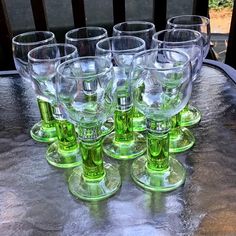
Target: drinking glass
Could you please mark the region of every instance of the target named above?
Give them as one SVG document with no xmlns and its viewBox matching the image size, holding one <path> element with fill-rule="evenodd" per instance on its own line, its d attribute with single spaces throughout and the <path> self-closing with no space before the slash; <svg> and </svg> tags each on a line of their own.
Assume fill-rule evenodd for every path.
<svg viewBox="0 0 236 236">
<path fill-rule="evenodd" d="M 108 117 L 112 115 L 115 109 L 115 95 L 116 90 L 113 78 L 113 70 L 112 63 L 108 60 L 104 58 L 94 57 L 81 57 L 76 59 L 70 60 L 63 63 L 57 69 L 59 78 L 58 83 L 58 96 L 64 110 L 68 116 L 74 123 L 77 127 L 80 144 L 80 149 L 82 157 L 82 165 L 74 169 L 68 180 L 69 188 L 70 192 L 76 197 L 90 201 L 94 201 L 106 198 L 114 194 L 119 188 L 121 184 L 121 178 L 117 167 L 103 162 L 103 153 L 101 145 L 102 139 L 102 134 L 101 127 Z"/>
<path fill-rule="evenodd" d="M 77 140 L 77 136 L 75 130 L 74 125 L 68 122 L 65 117 L 61 111 L 60 107 L 60 103 L 58 101 L 56 85 L 57 78 L 57 74 L 56 70 L 59 64 L 67 60 L 75 58 L 78 56 L 76 47 L 72 45 L 68 44 L 51 44 L 38 47 L 33 49 L 28 53 L 29 67 L 29 71 L 33 82 L 33 86 L 38 97 L 45 101 L 49 102 L 53 108 L 53 115 L 56 120 L 55 124 L 56 126 L 57 136 L 58 140 L 51 144 L 48 149 L 46 154 L 46 158 L 49 163 L 54 166 L 61 168 L 68 168 L 80 165 L 81 163 L 81 157 L 79 151 L 79 146 Z"/>
<path fill-rule="evenodd" d="M 207 17 L 196 15 L 179 15 L 181 16 L 176 16 L 171 18 L 167 20 L 167 29 L 178 28 L 186 29 L 190 29 L 195 30 L 201 33 L 203 40 L 203 56 L 205 59 L 207 55 L 210 47 L 210 35 L 211 37 L 210 30 L 210 21 Z"/>
<path fill-rule="evenodd" d="M 66 43 L 71 44 L 77 47 L 79 57 L 90 56 L 95 56 L 96 45 L 98 41 L 104 39 L 108 37 L 107 31 L 106 29 L 101 27 L 90 26 L 88 27 L 84 27 L 71 30 L 66 33 L 65 37 L 65 41 Z M 112 118 L 108 118 L 108 120 L 106 121 L 102 127 L 103 134 L 104 136 L 112 132 L 114 128 L 114 123 Z"/>
<path fill-rule="evenodd" d="M 154 23 L 142 21 L 127 21 L 120 23 L 116 24 L 113 28 L 113 36 L 121 36 L 126 35 L 139 37 L 143 39 L 145 41 L 146 45 L 146 49 L 150 49 L 151 47 L 152 37 L 155 32 L 156 32 Z M 146 130 L 146 119 L 144 115 L 140 112 L 137 111 L 134 106 L 133 117 L 133 130 L 136 131 L 142 131 Z"/>
<path fill-rule="evenodd" d="M 108 37 L 107 30 L 101 27 L 95 27 L 92 26 L 88 27 L 84 27 L 75 29 L 68 31 L 65 35 L 65 43 L 71 44 L 77 47 L 79 57 L 90 56 L 95 56 L 96 45 L 99 40 L 103 39 Z"/>
<path fill-rule="evenodd" d="M 56 43 L 55 36 L 52 32 L 46 31 L 31 31 L 33 32 L 28 32 L 20 34 L 12 38 L 12 42 L 13 56 L 16 69 L 22 78 L 31 83 L 32 82 L 29 74 L 28 65 L 28 60 L 27 55 L 30 50 L 38 46 L 51 44 Z M 40 112 L 41 117 L 41 121 L 37 123 L 31 128 L 30 133 L 32 138 L 37 141 L 42 142 L 52 142 L 57 139 L 54 119 L 52 113 L 51 107 L 49 103 L 44 101 L 37 97 L 37 100 Z"/>
<path fill-rule="evenodd" d="M 145 137 L 141 134 L 133 132 L 133 111 L 131 91 L 131 81 L 129 75 L 131 67 L 132 60 L 135 54 L 145 50 L 145 41 L 137 37 L 131 36 L 117 36 L 101 40 L 97 43 L 96 50 L 96 55 L 107 58 L 113 63 L 114 69 L 114 76 L 113 80 L 117 83 L 117 93 L 116 108 L 114 116 L 115 130 L 114 132 L 106 136 L 103 141 L 103 149 L 106 154 L 114 158 L 119 159 L 131 159 L 141 155 L 145 152 L 146 148 Z"/>
<path fill-rule="evenodd" d="M 156 32 L 155 27 L 155 26 L 153 23 L 144 21 L 127 21 L 125 22 L 119 23 L 113 26 L 113 36 L 125 36 L 123 35 L 130 36 L 135 36 L 141 38 L 145 41 L 146 45 L 146 48 L 149 49 L 151 48 L 152 37 L 155 32 Z"/>
<path fill-rule="evenodd" d="M 192 69 L 192 80 L 194 81 L 199 73 L 202 66 L 203 54 L 203 42 L 201 34 L 198 31 L 186 29 L 170 29 L 166 30 L 160 31 L 153 35 L 152 42 L 152 47 L 172 49 L 177 50 L 184 52 L 189 55 L 191 63 Z M 170 132 L 170 142 L 169 146 L 170 148 L 170 152 L 180 152 L 185 151 L 191 148 L 195 142 L 195 139 L 193 135 L 190 130 L 185 127 L 178 126 L 180 125 L 182 116 L 180 111 L 174 118 L 175 119 L 174 126 Z M 188 103 L 183 110 L 188 111 Z"/>
<path fill-rule="evenodd" d="M 137 108 L 143 112 L 147 118 L 147 153 L 141 157 L 134 160 L 131 170 L 131 175 L 134 181 L 140 186 L 145 189 L 163 192 L 175 189 L 181 185 L 185 179 L 186 171 L 180 162 L 169 156 L 169 132 L 171 125 L 170 118 L 178 113 L 187 103 L 190 97 L 192 88 L 191 77 L 191 67 L 188 55 L 180 51 L 169 49 L 153 49 L 142 52 L 136 55 L 133 62 L 132 78 L 136 79 L 133 87 L 134 98 L 134 102 Z"/>
<path fill-rule="evenodd" d="M 168 19 L 166 28 L 169 29 L 175 28 L 190 29 L 195 30 L 201 33 L 203 41 L 203 59 L 207 56 L 210 46 L 210 21 L 207 17 L 196 15 L 179 15 L 181 16 L 176 16 L 169 19 Z M 183 109 L 183 111 L 181 111 L 181 119 L 180 126 L 191 126 L 196 124 L 200 122 L 201 118 L 201 114 L 199 110 L 196 108 L 192 106 L 188 106 L 187 108 Z"/>
</svg>

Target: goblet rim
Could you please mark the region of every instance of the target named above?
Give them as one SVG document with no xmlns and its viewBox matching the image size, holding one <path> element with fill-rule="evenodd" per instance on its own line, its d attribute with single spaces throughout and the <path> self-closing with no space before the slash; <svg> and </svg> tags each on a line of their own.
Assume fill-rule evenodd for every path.
<svg viewBox="0 0 236 236">
<path fill-rule="evenodd" d="M 79 28 L 73 29 L 69 31 L 65 34 L 65 40 L 69 40 L 74 42 L 84 40 L 90 41 L 95 40 L 101 39 L 105 37 L 107 37 L 108 33 L 106 29 L 102 27 L 93 26 L 89 26 L 87 27 L 81 27 Z M 97 36 L 89 37 L 85 37 L 77 38 L 69 36 L 68 35 L 81 30 L 85 30 L 83 29 L 87 29 L 91 30 L 95 29 L 104 31 L 103 34 Z"/>
<path fill-rule="evenodd" d="M 146 21 L 123 21 L 125 22 L 121 22 L 113 26 L 113 30 L 119 32 L 119 33 L 124 32 L 128 34 L 139 33 L 146 32 L 153 29 L 155 30 L 155 26 L 154 23 Z M 117 29 L 117 27 L 119 27 L 124 24 L 128 24 L 126 23 L 133 25 L 138 24 L 145 25 L 149 25 L 150 27 L 151 28 L 140 30 L 128 30 L 126 31 Z"/>
<path fill-rule="evenodd" d="M 25 46 L 32 45 L 36 45 L 48 42 L 52 40 L 52 39 L 56 39 L 54 33 L 50 31 L 28 31 L 30 32 L 25 32 L 17 35 L 12 38 L 12 43 L 16 45 L 21 45 Z M 26 42 L 18 42 L 16 39 L 23 36 L 27 36 L 35 34 L 37 34 L 38 33 L 46 33 L 50 34 L 50 37 L 46 39 L 38 41 Z"/>
<path fill-rule="evenodd" d="M 138 53 L 134 56 L 133 63 L 135 60 L 135 59 L 143 55 L 147 54 L 151 52 L 166 51 L 170 51 L 175 53 L 182 54 L 185 58 L 186 56 L 186 60 L 183 64 L 176 66 L 174 66 L 170 68 L 160 68 L 145 66 L 143 64 L 141 65 L 134 65 L 137 67 L 147 70 L 152 70 L 165 71 L 176 70 L 181 69 L 188 65 L 189 63 L 191 64 L 190 56 L 186 53 L 182 51 L 176 49 L 160 48 L 155 48 L 153 49 L 145 50 L 145 51 Z"/>
<path fill-rule="evenodd" d="M 161 42 L 159 43 L 165 42 L 171 45 L 171 44 L 174 45 L 178 45 L 184 43 L 199 42 L 197 41 L 202 40 L 202 36 L 200 32 L 195 30 L 187 29 L 177 28 L 173 28 L 171 29 L 167 29 L 156 32 L 152 37 L 152 40 L 156 42 Z M 172 42 L 158 39 L 157 36 L 158 36 L 165 32 L 171 32 L 173 31 L 188 31 L 193 33 L 195 33 L 193 34 L 198 36 L 194 39 L 182 41 Z"/>
<path fill-rule="evenodd" d="M 198 15 L 177 15 L 179 16 L 174 16 L 168 19 L 167 21 L 167 25 L 169 25 L 175 27 L 184 27 L 197 26 L 206 25 L 210 25 L 210 19 L 204 16 Z M 206 20 L 205 21 L 205 22 L 194 24 L 178 24 L 170 22 L 174 19 L 181 18 L 183 17 L 194 17 L 202 19 Z"/>
<path fill-rule="evenodd" d="M 75 63 L 73 62 L 80 61 L 89 59 L 93 59 L 95 60 L 97 59 L 102 60 L 107 62 L 109 66 L 106 70 L 95 75 L 79 76 L 73 75 L 75 76 L 67 75 L 65 76 L 68 78 L 78 80 L 83 79 L 87 79 L 94 78 L 94 76 L 101 76 L 107 73 L 113 69 L 113 66 L 111 61 L 106 58 L 98 56 L 87 56 L 83 57 L 79 57 L 72 59 L 66 61 L 60 64 L 57 68 L 57 74 L 62 77 L 64 77 L 63 73 L 61 72 L 61 68 L 63 68 L 68 64 Z"/>
<path fill-rule="evenodd" d="M 70 44 L 57 43 L 53 44 L 50 44 L 44 45 L 34 48 L 28 52 L 27 56 L 28 56 L 29 61 L 36 62 L 44 62 L 48 61 L 53 62 L 58 60 L 59 59 L 65 59 L 69 57 L 70 56 L 76 56 L 77 54 L 77 49 L 74 45 Z M 39 51 L 44 48 L 48 48 L 59 47 L 57 46 L 66 48 L 66 47 L 74 49 L 75 50 L 71 53 L 63 56 L 52 58 L 35 58 L 31 56 L 31 54 L 37 52 L 35 51 Z"/>
<path fill-rule="evenodd" d="M 130 36 L 126 35 L 128 36 L 114 36 L 103 39 L 99 41 L 96 45 L 96 50 L 98 50 L 104 52 L 121 53 L 132 53 L 137 51 L 138 50 L 145 50 L 146 46 L 146 44 L 144 40 L 138 37 L 134 36 Z M 111 41 L 115 39 L 121 40 L 130 39 L 135 39 L 137 41 L 141 42 L 141 45 L 137 47 L 135 47 L 128 49 L 121 50 L 105 49 L 100 46 L 100 45 L 106 41 L 110 42 Z"/>
</svg>

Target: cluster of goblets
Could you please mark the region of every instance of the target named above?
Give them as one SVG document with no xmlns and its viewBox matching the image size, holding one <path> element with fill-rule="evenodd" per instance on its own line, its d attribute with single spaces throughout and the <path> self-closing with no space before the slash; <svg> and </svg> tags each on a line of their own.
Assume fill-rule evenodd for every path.
<svg viewBox="0 0 236 236">
<path fill-rule="evenodd" d="M 57 44 L 53 33 L 46 31 L 37 31 L 20 34 L 13 38 L 13 52 L 16 68 L 21 76 L 31 82 L 37 97 L 42 120 L 31 128 L 31 137 L 40 142 L 51 143 L 47 150 L 46 159 L 51 165 L 61 168 L 74 168 L 68 180 L 69 191 L 75 196 L 81 199 L 92 201 L 106 198 L 114 194 L 121 187 L 121 178 L 117 167 L 103 161 L 104 154 L 109 157 L 121 160 L 127 160 L 134 159 L 130 172 L 133 179 L 142 188 L 154 191 L 169 191 L 177 188 L 184 183 L 186 173 L 184 168 L 178 160 L 169 156 L 170 152 L 174 153 L 185 151 L 192 147 L 195 141 L 194 136 L 187 127 L 200 122 L 201 116 L 197 108 L 187 105 L 191 95 L 192 83 L 197 77 L 209 48 L 210 27 L 208 18 L 198 16 L 177 16 L 168 20 L 166 30 L 155 33 L 155 25 L 149 22 L 137 21 L 124 22 L 113 26 L 113 37 L 108 37 L 107 31 L 100 27 L 84 27 L 67 32 L 65 36 L 65 44 Z"/>
</svg>

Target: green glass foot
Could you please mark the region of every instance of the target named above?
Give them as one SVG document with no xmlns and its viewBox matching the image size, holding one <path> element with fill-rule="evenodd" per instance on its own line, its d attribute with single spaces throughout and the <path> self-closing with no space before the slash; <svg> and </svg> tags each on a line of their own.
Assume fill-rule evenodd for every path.
<svg viewBox="0 0 236 236">
<path fill-rule="evenodd" d="M 49 147 L 46 154 L 46 158 L 49 163 L 54 166 L 60 168 L 68 168 L 75 167 L 81 165 L 82 161 L 81 154 L 80 156 L 79 146 L 76 148 L 66 151 L 60 150 L 58 144 L 58 142 L 57 141 L 52 144 Z"/>
<path fill-rule="evenodd" d="M 33 126 L 30 131 L 31 137 L 35 140 L 39 142 L 43 142 L 48 143 L 53 142 L 57 140 L 56 128 L 55 127 L 47 128 L 43 128 L 42 125 L 42 121 L 40 121 Z"/>
<path fill-rule="evenodd" d="M 141 132 L 146 130 L 146 119 L 145 115 L 144 115 L 141 113 L 137 111 L 135 111 L 133 117 L 133 131 L 137 132 Z"/>
<path fill-rule="evenodd" d="M 193 135 L 190 130 L 184 127 L 175 127 L 177 128 L 172 128 L 169 133 L 169 151 L 172 153 L 176 153 L 183 152 L 189 149 L 194 145 L 195 141 L 195 139 Z"/>
<path fill-rule="evenodd" d="M 154 171 L 147 168 L 147 156 L 143 156 L 133 161 L 131 171 L 131 175 L 134 181 L 141 187 L 148 190 L 160 192 L 165 192 L 174 190 L 183 184 L 185 180 L 186 176 L 186 172 L 184 168 L 181 163 L 174 158 L 169 157 L 169 168 L 165 170 L 161 171 Z"/>
<path fill-rule="evenodd" d="M 70 177 L 69 176 L 68 184 L 69 190 L 73 196 L 80 199 L 90 201 L 96 201 L 108 198 L 109 197 L 116 193 L 119 189 L 121 185 L 121 179 L 118 168 L 106 163 L 106 165 L 104 162 L 104 166 L 105 174 L 101 177 L 102 178 L 90 180 L 92 179 L 86 179 L 83 175 L 83 170 L 82 166 L 80 166 L 74 169 Z"/>
<path fill-rule="evenodd" d="M 146 150 L 146 141 L 145 137 L 141 134 L 137 133 L 133 133 L 133 140 L 129 142 L 116 142 L 115 139 L 115 133 L 111 133 L 111 134 L 105 137 L 103 141 L 103 149 L 106 154 L 111 157 L 117 159 L 126 160 L 133 159 L 137 157 L 142 155 Z"/>
<path fill-rule="evenodd" d="M 201 114 L 199 110 L 197 108 L 190 105 L 187 106 L 187 107 L 180 112 L 181 117 L 180 119 L 179 126 L 184 127 L 192 126 L 199 123 L 201 119 Z"/>
</svg>

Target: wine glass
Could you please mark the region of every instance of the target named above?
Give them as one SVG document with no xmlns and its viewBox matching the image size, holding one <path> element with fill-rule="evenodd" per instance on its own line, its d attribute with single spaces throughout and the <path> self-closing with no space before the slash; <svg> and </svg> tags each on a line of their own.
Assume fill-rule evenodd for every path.
<svg viewBox="0 0 236 236">
<path fill-rule="evenodd" d="M 203 16 L 195 15 L 179 15 L 181 16 L 176 16 L 171 18 L 167 20 L 167 29 L 177 28 L 188 29 L 196 30 L 196 31 L 200 32 L 203 38 L 203 56 L 205 59 L 207 55 L 210 47 L 210 35 L 211 37 L 210 30 L 210 22 L 209 18 Z"/>
<path fill-rule="evenodd" d="M 156 31 L 155 29 L 155 25 L 153 23 L 144 21 L 125 21 L 127 22 L 122 22 L 117 24 L 113 26 L 113 36 L 125 36 L 123 35 L 130 36 L 135 36 L 141 38 L 145 41 L 147 50 L 148 49 L 150 49 L 153 35 Z"/>
<path fill-rule="evenodd" d="M 106 136 L 103 141 L 103 149 L 106 154 L 111 157 L 118 159 L 131 159 L 141 155 L 145 152 L 146 148 L 145 137 L 141 134 L 133 132 L 133 110 L 131 92 L 131 81 L 129 75 L 131 67 L 132 60 L 135 54 L 145 50 L 145 42 L 140 38 L 132 36 L 117 36 L 101 40 L 97 43 L 96 50 L 96 55 L 107 58 L 113 63 L 114 69 L 114 76 L 113 80 L 117 82 L 117 101 L 116 108 L 114 116 L 115 130 L 114 132 Z"/>
<path fill-rule="evenodd" d="M 176 16 L 169 19 L 168 19 L 166 28 L 169 29 L 175 28 L 190 29 L 195 30 L 201 33 L 203 40 L 203 59 L 207 56 L 210 46 L 210 21 L 207 17 L 196 15 L 179 15 L 181 16 Z M 182 111 L 181 112 L 181 119 L 180 126 L 191 126 L 196 124 L 200 122 L 201 118 L 201 114 L 199 110 L 196 108 L 192 106 L 188 106 Z"/>
<path fill-rule="evenodd" d="M 47 151 L 46 158 L 49 163 L 54 166 L 61 168 L 68 168 L 80 165 L 81 163 L 81 158 L 78 145 L 76 132 L 73 124 L 69 123 L 61 111 L 57 96 L 56 88 L 57 74 L 56 70 L 59 64 L 67 60 L 75 58 L 78 56 L 76 47 L 72 45 L 68 44 L 51 44 L 49 45 L 44 45 L 33 49 L 28 53 L 29 67 L 29 71 L 33 82 L 33 86 L 38 97 L 45 101 L 49 102 L 53 108 L 53 115 L 54 115 L 58 140 L 50 145 Z"/>
<path fill-rule="evenodd" d="M 159 191 L 163 192 L 175 189 L 181 185 L 185 179 L 186 171 L 180 162 L 169 156 L 169 132 L 171 125 L 170 118 L 178 113 L 187 103 L 190 97 L 192 88 L 191 77 L 191 69 L 190 60 L 188 55 L 180 51 L 169 49 L 151 49 L 143 52 L 136 55 L 133 62 L 132 78 L 136 78 L 133 86 L 134 100 L 135 106 L 147 116 L 147 153 L 141 157 L 134 160 L 131 170 L 131 175 L 134 181 L 143 188 L 153 191 Z"/>
<path fill-rule="evenodd" d="M 58 83 L 58 96 L 64 110 L 77 127 L 83 164 L 75 168 L 68 180 L 69 188 L 70 192 L 76 197 L 90 201 L 94 201 L 106 198 L 114 194 L 119 188 L 121 184 L 121 180 L 118 168 L 110 164 L 103 162 L 103 153 L 101 145 L 102 141 L 102 132 L 101 127 L 108 117 L 112 115 L 115 109 L 115 95 L 116 90 L 113 78 L 113 69 L 112 64 L 108 59 L 97 57 L 90 57 L 82 57 L 64 62 L 57 69 L 59 78 Z"/>
<path fill-rule="evenodd" d="M 71 44 L 77 47 L 79 57 L 90 56 L 95 56 L 96 45 L 98 41 L 99 41 L 108 37 L 108 34 L 106 29 L 101 27 L 90 26 L 88 27 L 83 27 L 71 30 L 66 33 L 65 37 L 65 41 L 66 43 Z M 103 134 L 104 136 L 112 132 L 114 128 L 114 124 L 113 120 L 110 116 L 102 127 Z"/>
<path fill-rule="evenodd" d="M 46 31 L 31 31 L 33 32 L 28 32 L 20 34 L 12 38 L 12 44 L 13 56 L 16 69 L 22 78 L 31 83 L 31 79 L 29 74 L 28 65 L 28 60 L 27 55 L 30 50 L 38 46 L 52 44 L 56 42 L 55 36 L 52 32 Z M 57 138 L 56 134 L 55 121 L 52 114 L 51 108 L 49 103 L 44 101 L 37 97 L 37 100 L 41 116 L 41 121 L 37 123 L 31 128 L 30 133 L 32 138 L 37 141 L 42 142 L 54 142 Z"/>
<path fill-rule="evenodd" d="M 165 48 L 177 50 L 184 52 L 189 55 L 191 63 L 192 69 L 192 80 L 194 81 L 199 73 L 202 66 L 203 56 L 203 42 L 201 34 L 198 31 L 186 29 L 169 29 L 161 31 L 154 34 L 152 40 L 152 48 Z M 181 117 L 182 119 L 181 112 L 175 116 L 175 127 L 172 128 L 170 132 L 170 142 L 169 146 L 170 148 L 170 152 L 180 152 L 185 151 L 191 148 L 195 142 L 195 139 L 193 135 L 190 130 L 185 127 L 180 127 L 178 123 L 181 123 Z M 187 111 L 188 109 L 188 103 L 184 109 Z"/>
<path fill-rule="evenodd" d="M 119 23 L 114 26 L 113 27 L 113 36 L 121 36 L 126 35 L 139 37 L 143 39 L 145 41 L 146 45 L 146 49 L 150 49 L 151 45 L 152 39 L 153 34 L 156 32 L 154 24 L 150 22 L 140 21 L 128 21 L 120 23 Z M 133 130 L 136 131 L 142 131 L 146 130 L 146 119 L 144 115 L 140 112 L 139 112 L 134 107 L 133 122 Z"/>
<path fill-rule="evenodd" d="M 108 37 L 107 30 L 101 27 L 97 27 L 91 26 L 89 27 L 84 27 L 71 30 L 66 33 L 65 38 L 65 43 L 71 44 L 77 47 L 79 57 L 88 56 L 95 56 L 96 45 L 98 41 Z"/>
</svg>

